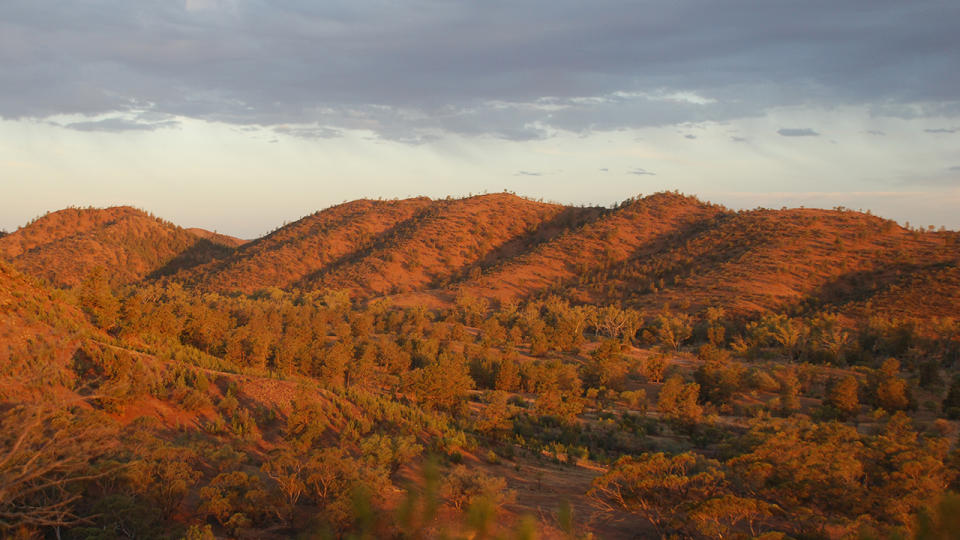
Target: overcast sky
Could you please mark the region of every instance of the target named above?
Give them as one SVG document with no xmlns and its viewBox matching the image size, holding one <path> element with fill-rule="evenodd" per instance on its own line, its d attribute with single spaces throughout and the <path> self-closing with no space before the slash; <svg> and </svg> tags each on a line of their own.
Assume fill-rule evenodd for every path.
<svg viewBox="0 0 960 540">
<path fill-rule="evenodd" d="M 0 228 L 11 230 L 43 212 L 69 206 L 132 204 L 178 223 L 252 238 L 325 206 L 360 197 L 442 196 L 505 190 L 562 203 L 606 205 L 634 195 L 675 189 L 736 208 L 842 205 L 921 225 L 960 227 L 960 1 L 815 0 L 511 1 L 105 0 L 1 0 L 0 11 Z"/>
</svg>

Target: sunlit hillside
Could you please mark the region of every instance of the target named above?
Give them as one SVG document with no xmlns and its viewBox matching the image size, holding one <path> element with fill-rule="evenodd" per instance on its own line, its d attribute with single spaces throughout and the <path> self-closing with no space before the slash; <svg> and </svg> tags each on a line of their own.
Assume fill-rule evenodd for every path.
<svg viewBox="0 0 960 540">
<path fill-rule="evenodd" d="M 0 255 L 18 269 L 46 280 L 55 286 L 74 286 L 97 267 L 109 269 L 110 282 L 125 283 L 139 280 L 156 271 L 163 271 L 168 263 L 193 264 L 221 256 L 235 245 L 235 239 L 186 230 L 141 211 L 130 207 L 116 207 L 107 209 L 89 209 L 71 208 L 47 214 L 0 239 Z"/>
<path fill-rule="evenodd" d="M 960 484 L 960 233 L 905 228 L 883 218 L 842 209 L 731 210 L 673 192 L 629 199 L 610 208 L 562 206 L 503 193 L 457 199 L 357 200 L 320 211 L 248 242 L 202 230 L 184 229 L 132 208 L 70 209 L 47 214 L 0 239 L 0 534 L 12 538 L 504 538 L 923 538 L 955 538 Z"/>
</svg>

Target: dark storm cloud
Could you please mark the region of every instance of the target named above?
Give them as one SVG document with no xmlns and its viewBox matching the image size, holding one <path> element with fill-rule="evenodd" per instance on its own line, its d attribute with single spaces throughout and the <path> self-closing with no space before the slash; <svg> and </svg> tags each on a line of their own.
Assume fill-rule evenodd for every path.
<svg viewBox="0 0 960 540">
<path fill-rule="evenodd" d="M 815 137 L 821 135 L 814 130 L 810 128 L 782 128 L 777 131 L 778 134 L 785 137 L 804 137 L 811 136 Z"/>
<path fill-rule="evenodd" d="M 857 0 L 846 2 L 755 2 L 751 0 L 650 2 L 551 0 L 456 3 L 427 0 L 364 3 L 352 2 L 185 0 L 55 2 L 51 0 L 8 0 L 0 5 L 0 117 L 41 118 L 62 114 L 105 115 L 148 112 L 269 128 L 299 124 L 324 127 L 289 134 L 315 137 L 345 129 L 369 129 L 383 137 L 415 143 L 428 141 L 447 133 L 490 136 L 512 140 L 543 139 L 561 130 L 584 132 L 756 116 L 773 106 L 866 104 L 876 115 L 960 115 L 960 3 L 939 1 Z"/>
</svg>

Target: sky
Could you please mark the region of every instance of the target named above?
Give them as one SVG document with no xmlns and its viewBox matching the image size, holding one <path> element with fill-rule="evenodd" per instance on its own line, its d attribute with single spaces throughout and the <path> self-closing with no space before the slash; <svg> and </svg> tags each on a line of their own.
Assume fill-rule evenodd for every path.
<svg viewBox="0 0 960 540">
<path fill-rule="evenodd" d="M 865 210 L 915 226 L 960 226 L 960 1 L 603 0 L 492 0 L 469 2 L 430 0 L 72 0 L 1 0 L 0 5 L 0 229 L 13 230 L 45 212 L 71 206 L 135 205 L 176 223 L 252 239 L 319 209 L 360 197 L 456 196 L 508 190 L 528 197 L 567 204 L 609 205 L 633 196 L 673 189 L 734 208 L 845 207 Z"/>
</svg>

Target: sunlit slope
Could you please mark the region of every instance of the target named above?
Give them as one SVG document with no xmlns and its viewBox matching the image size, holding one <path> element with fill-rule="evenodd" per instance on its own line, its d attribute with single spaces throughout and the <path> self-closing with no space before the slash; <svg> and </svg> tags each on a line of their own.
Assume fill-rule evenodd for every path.
<svg viewBox="0 0 960 540">
<path fill-rule="evenodd" d="M 663 193 L 628 201 L 613 210 L 604 210 L 588 221 L 575 224 L 555 237 L 509 259 L 478 277 L 462 283 L 463 288 L 474 294 L 501 300 L 514 300 L 554 289 L 558 291 L 578 282 L 580 278 L 647 253 L 654 253 L 667 248 L 677 238 L 689 233 L 690 228 L 723 212 L 722 208 L 674 193 Z"/>
<path fill-rule="evenodd" d="M 0 370 L 1 378 L 20 384 L 38 383 L 33 379 L 37 373 L 46 375 L 47 383 L 65 384 L 59 379 L 60 369 L 69 362 L 72 355 L 85 336 L 98 335 L 97 331 L 90 326 L 86 318 L 75 308 L 59 299 L 50 291 L 5 263 L 0 261 Z M 9 384 L 0 385 L 0 391 L 9 390 Z M 44 365 L 36 365 L 39 358 Z M 24 365 L 28 361 L 33 365 Z"/>
<path fill-rule="evenodd" d="M 397 201 L 359 200 L 328 208 L 284 226 L 264 237 L 241 246 L 236 252 L 223 260 L 178 274 L 176 278 L 204 290 L 253 292 L 268 287 L 288 287 L 337 262 L 341 259 L 368 248 L 392 230 L 430 206 L 431 200 L 424 198 Z"/>
<path fill-rule="evenodd" d="M 437 200 L 370 246 L 302 280 L 299 285 L 307 289 L 328 288 L 348 289 L 358 296 L 373 296 L 447 287 L 452 283 L 480 275 L 482 269 L 512 258 L 528 249 L 542 235 L 552 235 L 547 229 L 565 226 L 572 212 L 563 206 L 538 202 L 508 194 L 492 194 L 452 200 Z"/>
<path fill-rule="evenodd" d="M 957 264 L 960 253 L 958 234 L 951 232 L 922 232 L 905 229 L 890 221 L 859 212 L 805 209 L 726 212 L 698 225 L 693 233 L 652 253 L 644 253 L 604 270 L 589 273 L 570 285 L 572 289 L 595 301 L 615 299 L 638 307 L 653 309 L 671 306 L 684 310 L 698 311 L 710 306 L 719 306 L 738 314 L 754 314 L 768 310 L 803 309 L 868 301 L 872 295 L 882 293 L 889 297 L 895 296 L 898 281 L 918 283 L 919 277 Z M 925 285 L 914 285 L 913 296 L 928 296 L 939 301 L 955 293 L 951 284 L 920 279 Z M 923 306 L 916 302 L 913 311 L 923 311 Z"/>
<path fill-rule="evenodd" d="M 105 209 L 81 209 L 71 208 L 48 214 L 0 239 L 0 256 L 25 273 L 41 278 L 55 286 L 72 286 L 78 284 L 97 267 L 102 267 L 114 284 L 136 281 L 163 268 L 185 253 L 190 253 L 189 261 L 193 264 L 223 255 L 223 251 L 233 249 L 213 239 L 205 239 L 194 233 L 131 207 L 114 207 Z"/>
</svg>

